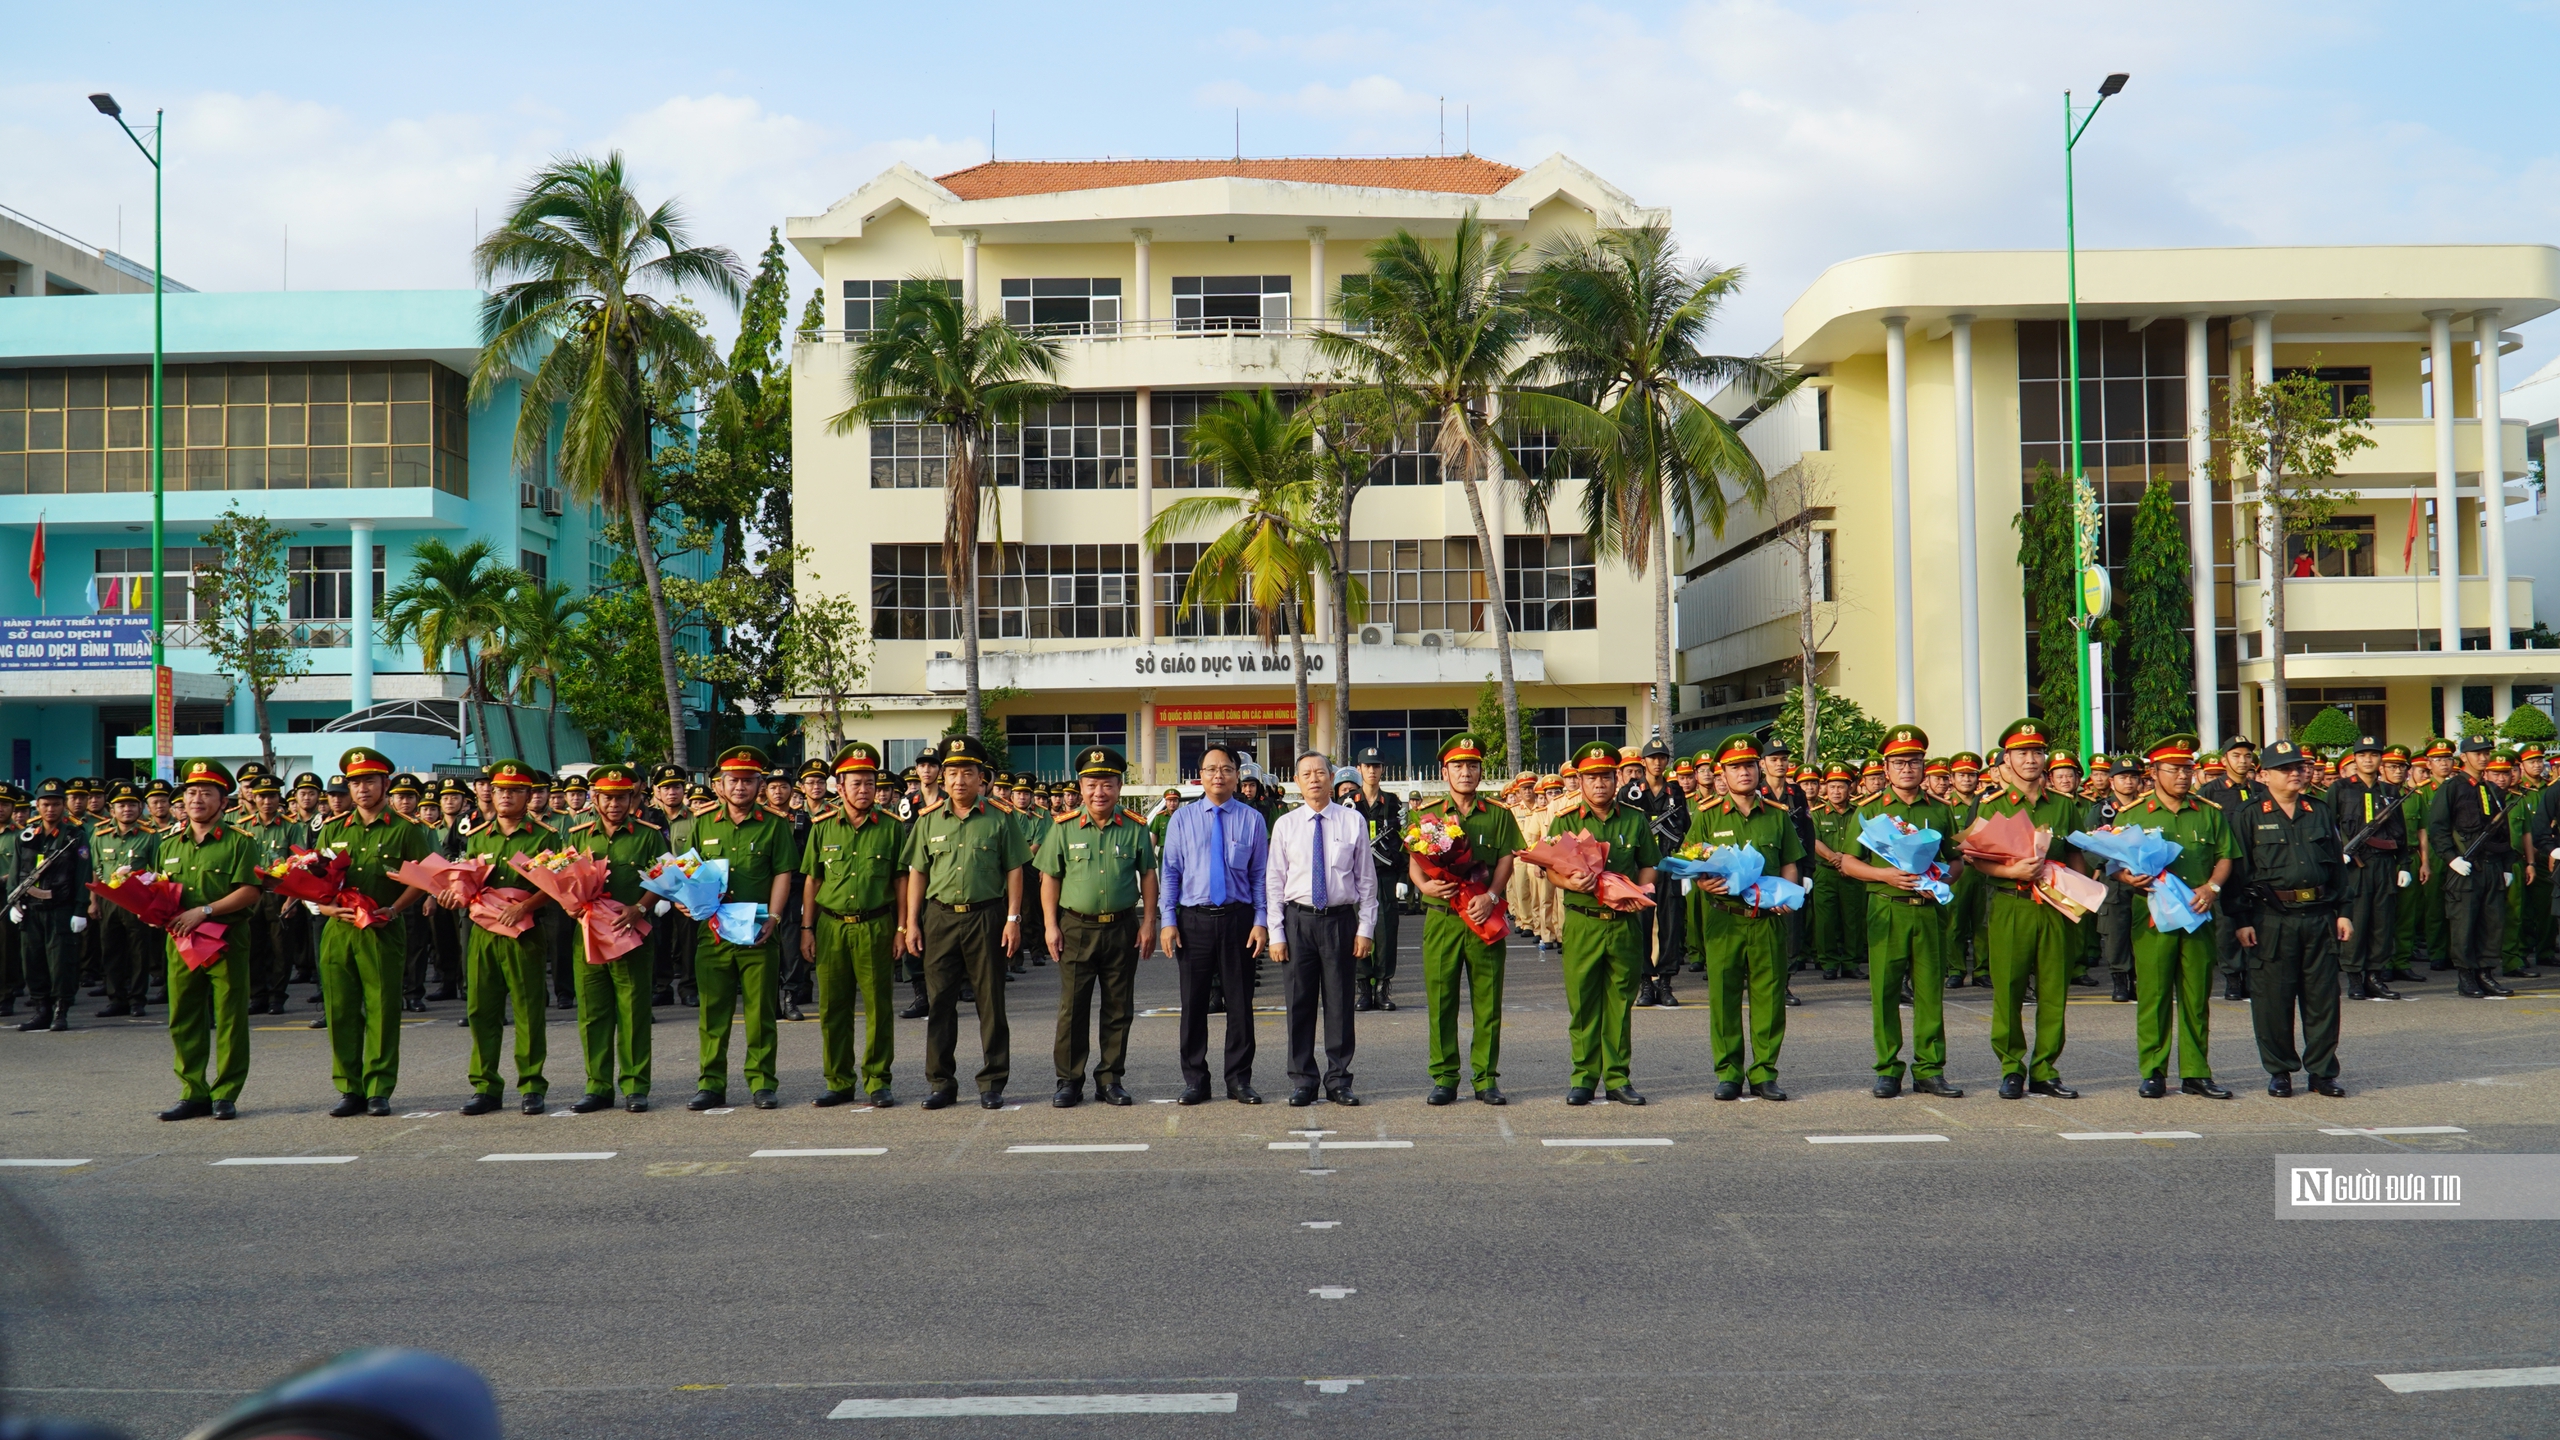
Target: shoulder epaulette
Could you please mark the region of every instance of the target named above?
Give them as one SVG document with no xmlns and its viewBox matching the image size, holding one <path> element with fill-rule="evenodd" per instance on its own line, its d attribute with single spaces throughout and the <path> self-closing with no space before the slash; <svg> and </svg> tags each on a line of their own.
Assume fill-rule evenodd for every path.
<svg viewBox="0 0 2560 1440">
<path fill-rule="evenodd" d="M 2272 813 L 2275 808 L 2271 798 L 2265 801 L 2261 802 L 2262 813 Z"/>
<path fill-rule="evenodd" d="M 597 823 L 594 819 L 588 819 L 579 822 L 569 827 L 567 833 L 572 835 L 585 833 L 594 829 Z"/>
<path fill-rule="evenodd" d="M 944 796 L 928 802 L 916 811 L 918 817 L 930 814 L 948 805 L 948 797 Z"/>
</svg>

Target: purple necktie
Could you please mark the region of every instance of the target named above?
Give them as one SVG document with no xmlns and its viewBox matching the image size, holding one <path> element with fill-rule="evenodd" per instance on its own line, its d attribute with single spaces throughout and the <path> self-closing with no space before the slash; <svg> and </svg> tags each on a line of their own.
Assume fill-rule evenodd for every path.
<svg viewBox="0 0 2560 1440">
<path fill-rule="evenodd" d="M 1327 908 L 1326 876 L 1326 863 L 1322 830 L 1321 812 L 1310 812 L 1313 841 L 1312 900 L 1313 908 L 1320 910 Z"/>
<path fill-rule="evenodd" d="M 1223 824 L 1223 807 L 1211 806 L 1210 811 L 1212 819 L 1215 855 L 1209 882 L 1210 903 L 1214 906 L 1222 906 L 1228 903 L 1226 848 Z"/>
</svg>

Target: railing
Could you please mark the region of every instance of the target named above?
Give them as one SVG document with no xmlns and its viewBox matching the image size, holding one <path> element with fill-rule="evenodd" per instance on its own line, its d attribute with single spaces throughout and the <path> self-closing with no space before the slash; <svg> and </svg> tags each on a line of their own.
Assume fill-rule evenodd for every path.
<svg viewBox="0 0 2560 1440">
<path fill-rule="evenodd" d="M 1069 340 L 1100 341 L 1162 337 L 1202 339 L 1242 336 L 1270 338 L 1303 337 L 1325 332 L 1362 333 L 1362 328 L 1334 318 L 1293 317 L 1285 321 L 1256 317 L 1210 317 L 1196 318 L 1075 322 L 1015 327 L 1027 333 Z M 830 344 L 846 343 L 875 332 L 823 329 L 799 332 L 800 339 Z"/>
</svg>

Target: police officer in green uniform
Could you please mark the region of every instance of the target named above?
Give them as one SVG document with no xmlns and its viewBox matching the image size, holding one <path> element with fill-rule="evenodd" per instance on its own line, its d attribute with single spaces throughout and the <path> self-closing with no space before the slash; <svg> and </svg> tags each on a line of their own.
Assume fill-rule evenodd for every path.
<svg viewBox="0 0 2560 1440">
<path fill-rule="evenodd" d="M 614 1105 L 618 1087 L 631 1114 L 647 1111 L 652 1077 L 651 953 L 645 939 L 613 959 L 599 963 L 589 960 L 587 926 L 573 921 L 577 982 L 578 1028 L 585 1070 L 585 1095 L 571 1107 L 574 1113 L 594 1113 Z M 626 907 L 625 924 L 638 924 L 644 913 L 640 874 L 666 850 L 664 830 L 636 812 L 640 781 L 634 767 L 608 763 L 587 775 L 593 807 L 570 827 L 563 840 L 570 847 L 605 860 L 608 867 L 605 897 Z"/>
<path fill-rule="evenodd" d="M 1567 883 L 1575 877 L 1558 876 L 1565 911 L 1561 966 L 1569 1006 L 1572 1080 L 1566 1103 L 1587 1106 L 1601 1088 L 1611 1102 L 1642 1105 L 1646 1099 L 1631 1086 L 1631 1025 L 1635 990 L 1647 966 L 1649 926 L 1643 910 L 1619 911 Z M 1604 741 L 1591 741 L 1575 750 L 1571 763 L 1582 792 L 1576 802 L 1561 808 L 1549 823 L 1548 834 L 1585 833 L 1608 844 L 1607 868 L 1641 885 L 1652 885 L 1660 855 L 1646 815 L 1618 803 L 1617 750 Z"/>
<path fill-rule="evenodd" d="M 1024 853 L 1021 831 L 985 792 L 991 778 L 983 745 L 975 737 L 957 736 L 945 739 L 935 753 L 947 791 L 946 803 L 928 804 L 910 828 L 906 858 L 910 879 L 905 898 L 906 947 L 923 965 L 928 1005 L 925 1064 L 928 1110 L 956 1104 L 957 1009 L 963 987 L 974 989 L 984 1059 L 977 1075 L 982 1108 L 1000 1110 L 1009 1073 L 1009 1031 L 1004 1000 L 1006 958 L 1019 950 Z"/>
<path fill-rule="evenodd" d="M 219 761 L 192 758 L 177 761 L 184 815 L 170 834 L 162 836 L 154 857 L 161 872 L 181 887 L 183 909 L 169 923 L 158 957 L 166 975 L 174 1069 L 183 1093 L 178 1103 L 158 1115 L 165 1122 L 201 1117 L 232 1120 L 250 1067 L 248 930 L 260 897 L 258 842 L 223 817 L 234 781 Z M 222 928 L 219 954 L 202 967 L 189 966 L 180 956 L 177 941 L 211 921 Z M 205 1071 L 209 1055 L 214 1067 L 210 1084 Z"/>
<path fill-rule="evenodd" d="M 2153 921 L 2148 895 L 2157 877 L 2126 880 L 2135 980 L 2139 1094 L 2144 1098 L 2164 1098 L 2174 1030 L 2181 1093 L 2226 1100 L 2232 1093 L 2214 1082 L 2209 1054 L 2211 983 L 2218 959 L 2212 928 L 2162 932 Z M 2181 732 L 2162 737 L 2145 753 L 2153 790 L 2118 813 L 2118 826 L 2154 830 L 2183 848 L 2168 870 L 2193 891 L 2195 910 L 2202 915 L 2217 908 L 2243 850 L 2220 808 L 2206 803 L 2192 793 L 2198 736 Z"/>
<path fill-rule="evenodd" d="M 768 913 L 747 945 L 724 939 L 708 919 L 699 925 L 693 968 L 700 997 L 699 1028 L 701 1061 L 699 1087 L 686 1108 L 699 1111 L 726 1105 L 731 1016 L 744 1005 L 746 1044 L 743 1069 L 757 1109 L 778 1106 L 779 977 L 772 940 L 786 906 L 799 859 L 791 850 L 792 821 L 759 804 L 766 759 L 757 747 L 741 745 L 725 750 L 717 760 L 718 804 L 693 822 L 692 846 L 703 860 L 727 859 L 729 868 L 726 903 L 764 903 Z"/>
<path fill-rule="evenodd" d="M 502 935 L 473 920 L 465 940 L 467 1019 L 472 1038 L 468 1080 L 474 1095 L 459 1112 L 468 1117 L 491 1113 L 503 1106 L 504 1081 L 500 1049 L 510 1003 L 514 1014 L 516 1067 L 523 1114 L 538 1115 L 545 1109 L 547 1042 L 545 979 L 548 945 L 543 927 L 536 923 L 517 936 Z M 488 885 L 527 891 L 496 919 L 508 927 L 533 917 L 547 902 L 545 895 L 522 876 L 513 861 L 559 848 L 559 834 L 529 815 L 534 770 L 520 760 L 502 759 L 490 764 L 495 813 L 490 823 L 476 829 L 466 841 L 463 857 L 489 862 Z M 457 897 L 447 896 L 447 905 L 463 911 Z"/>
<path fill-rule="evenodd" d="M 129 911 L 92 895 L 89 900 L 89 923 L 100 932 L 100 967 L 109 1002 L 98 1014 L 103 1018 L 145 1014 L 151 973 L 163 969 L 165 938 Z M 90 845 L 93 871 L 103 882 L 121 870 L 153 871 L 159 833 L 143 825 L 143 795 L 130 781 L 112 784 L 108 792 L 109 821 L 93 830 Z"/>
<path fill-rule="evenodd" d="M 2292 1072 L 2302 1070 L 2314 1092 L 2337 1098 L 2345 1093 L 2338 1083 L 2339 994 L 2336 948 L 2352 941 L 2352 922 L 2337 913 L 2341 865 L 2339 840 L 2330 810 L 2303 795 L 2313 763 L 2288 740 L 2268 744 L 2261 769 L 2266 797 L 2246 813 L 2241 836 L 2247 883 L 2229 897 L 2240 913 L 2240 943 L 2254 954 L 2250 1004 L 2269 1095 L 2290 1097 Z"/>
<path fill-rule="evenodd" d="M 1698 945 L 1706 968 L 1716 1100 L 1738 1100 L 1746 1088 L 1764 1100 L 1783 1101 L 1788 1097 L 1775 1081 L 1786 1028 L 1784 939 L 1781 916 L 1728 894 L 1720 877 L 1701 877 L 1693 883 L 1707 897 Z M 1726 739 L 1715 758 L 1726 784 L 1726 793 L 1703 801 L 1693 813 L 1683 842 L 1715 848 L 1748 845 L 1756 847 L 1768 872 L 1793 881 L 1806 854 L 1788 812 L 1760 789 L 1761 752 L 1755 740 L 1747 732 Z M 1748 1054 L 1745 1049 L 1745 997 L 1749 1007 Z"/>
<path fill-rule="evenodd" d="M 1035 856 L 1053 821 L 1037 776 L 1029 772 L 1020 772 L 1013 776 L 1010 796 L 999 794 L 992 798 L 1004 801 L 1011 810 L 1021 832 L 1026 856 Z M 1023 947 L 1011 958 L 1010 974 L 1024 974 L 1027 964 L 1047 964 L 1044 926 L 1035 924 L 1025 927 Z M 1038 895 L 1037 873 L 1024 876 L 1025 895 Z"/>
<path fill-rule="evenodd" d="M 1419 859 L 1407 854 L 1408 879 L 1422 897 L 1425 913 L 1422 942 L 1432 1106 L 1453 1104 L 1462 1072 L 1456 1027 L 1462 987 L 1466 991 L 1472 1025 L 1467 1061 L 1475 1100 L 1494 1106 L 1508 1103 L 1498 1085 L 1506 956 L 1503 942 L 1482 940 L 1453 909 L 1459 887 L 1451 881 L 1429 877 Z M 1413 820 L 1436 818 L 1454 823 L 1467 842 L 1471 865 L 1482 866 L 1487 890 L 1470 901 L 1481 924 L 1506 895 L 1516 854 L 1527 846 L 1512 811 L 1482 796 L 1483 748 L 1477 736 L 1463 733 L 1444 742 L 1438 754 L 1447 794 L 1414 804 Z M 1392 907 L 1392 885 L 1380 885 L 1380 911 Z"/>
<path fill-rule="evenodd" d="M 1060 965 L 1060 998 L 1054 1054 L 1057 1082 L 1052 1104 L 1062 1109 L 1080 1103 L 1095 991 L 1100 990 L 1098 1057 L 1092 1071 L 1096 1098 L 1117 1107 L 1134 1103 L 1122 1085 L 1133 1016 L 1136 966 L 1154 950 L 1158 860 L 1150 831 L 1118 803 L 1128 764 L 1118 752 L 1098 746 L 1083 750 L 1076 761 L 1082 806 L 1069 816 L 1047 825 L 1030 865 L 1040 876 L 1042 913 L 1049 947 Z"/>
<path fill-rule="evenodd" d="M 1813 856 L 1816 865 L 1807 900 L 1812 909 L 1812 960 L 1826 979 L 1848 978 L 1855 970 L 1854 953 L 1864 945 L 1864 924 L 1853 923 L 1855 903 L 1862 898 L 1863 886 L 1843 872 L 1841 860 L 1854 857 L 1859 811 L 1847 801 L 1851 783 L 1847 766 L 1833 761 L 1822 778 L 1818 797 L 1809 808 L 1815 832 Z"/>
<path fill-rule="evenodd" d="M 307 940 L 309 915 L 295 904 L 288 915 L 288 903 L 280 895 L 262 894 L 252 916 L 240 922 L 248 928 L 247 949 L 250 970 L 249 1015 L 284 1014 L 292 961 L 297 952 L 289 937 L 298 930 Z M 245 783 L 254 809 L 234 826 L 257 846 L 260 869 L 285 861 L 295 847 L 309 847 L 309 830 L 286 811 L 281 783 L 271 774 Z"/>
<path fill-rule="evenodd" d="M 378 907 L 376 924 L 359 928 L 353 908 L 333 905 L 315 907 L 326 923 L 320 938 L 319 959 L 325 1018 L 333 1056 L 333 1077 L 342 1102 L 328 1113 L 334 1118 L 391 1115 L 390 1097 L 398 1081 L 407 915 L 425 898 L 422 891 L 389 878 L 387 871 L 434 853 L 433 833 L 386 808 L 386 784 L 394 768 L 387 757 L 368 747 L 354 747 L 340 757 L 350 809 L 320 827 L 319 848 L 348 856 L 344 886 L 367 895 Z"/>
<path fill-rule="evenodd" d="M 837 751 L 832 769 L 839 804 L 819 811 L 810 826 L 798 872 L 804 877 L 802 953 L 814 969 L 821 1032 L 823 1092 L 811 1102 L 822 1109 L 867 1096 L 874 1107 L 893 1106 L 894 1029 L 890 1007 L 903 906 L 905 827 L 880 801 L 880 752 L 868 743 L 854 740 Z M 868 1025 L 857 1053 L 855 1020 L 857 999 Z"/>
<path fill-rule="evenodd" d="M 1842 846 L 1841 873 L 1866 885 L 1866 945 L 1875 1050 L 1874 1096 L 1889 1099 L 1900 1095 L 1903 1077 L 1901 1005 L 1907 987 L 1913 1011 L 1911 1073 L 1914 1092 L 1959 1099 L 1964 1091 L 1943 1079 L 1946 1059 L 1944 1012 L 1949 927 L 1934 896 L 1918 888 L 1921 877 Z M 1916 830 L 1934 830 L 1941 838 L 1933 860 L 1954 852 L 1955 817 L 1951 807 L 1930 797 L 1922 785 L 1929 739 L 1917 725 L 1898 725 L 1888 730 L 1881 745 L 1888 789 L 1859 806 L 1841 833 L 1851 846 L 1868 818 L 1889 816 Z"/>
<path fill-rule="evenodd" d="M 2446 923 L 2447 953 L 2459 976 L 2459 993 L 2466 998 L 2507 998 L 2515 993 L 2499 981 L 2507 867 L 2511 861 L 2507 793 L 2485 778 L 2493 743 L 2484 735 L 2464 740 L 2460 747 L 2461 769 L 2446 779 L 2431 798 L 2427 814 L 2428 845 L 2437 865 Z"/>
<path fill-rule="evenodd" d="M 2045 784 L 2049 737 L 2042 721 L 2022 717 L 2004 731 L 2001 742 L 2009 780 L 1977 808 L 1980 817 L 2024 812 L 2035 826 L 2052 833 L 2047 855 L 2001 866 L 1979 859 L 1968 862 L 1991 882 L 1984 936 L 1993 995 L 1990 1042 L 2003 1074 L 1998 1093 L 2002 1099 L 2020 1100 L 2029 1092 L 2064 1099 L 2077 1098 L 2077 1091 L 2061 1084 L 2056 1063 L 2065 1043 L 2069 977 L 2081 949 L 2076 923 L 2035 896 L 2032 888 L 2045 862 L 2069 863 L 2068 834 L 2083 827 L 2083 802 Z M 2032 979 L 2036 996 L 2034 1046 L 2029 1052 L 2023 1022 L 2025 990 Z"/>
</svg>

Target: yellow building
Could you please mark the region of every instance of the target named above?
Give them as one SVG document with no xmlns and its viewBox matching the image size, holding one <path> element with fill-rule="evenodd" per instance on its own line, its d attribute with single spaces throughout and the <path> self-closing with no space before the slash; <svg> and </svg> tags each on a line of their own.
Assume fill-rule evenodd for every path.
<svg viewBox="0 0 2560 1440">
<path fill-rule="evenodd" d="M 1191 421 L 1228 391 L 1304 391 L 1321 372 L 1310 336 L 1331 324 L 1345 282 L 1361 283 L 1367 248 L 1399 229 L 1444 238 L 1467 211 L 1534 246 L 1560 233 L 1668 221 L 1561 155 L 1526 170 L 1464 156 L 1357 160 L 991 162 L 935 178 L 897 165 L 818 215 L 789 220 L 787 237 L 824 277 L 832 327 L 794 350 L 795 534 L 812 551 L 800 585 L 859 597 L 876 638 L 865 716 L 848 724 L 902 766 L 962 711 L 959 612 L 943 581 L 942 437 L 930 427 L 901 425 L 836 433 L 829 420 L 847 407 L 846 366 L 880 299 L 917 277 L 954 285 L 970 307 L 1063 340 L 1066 399 L 999 437 L 982 541 L 982 684 L 1019 693 L 996 705 L 1018 766 L 1061 777 L 1076 746 L 1100 742 L 1124 749 L 1150 784 L 1188 777 L 1211 736 L 1241 741 L 1265 768 L 1284 774 L 1297 751 L 1287 644 L 1265 650 L 1241 612 L 1176 614 L 1183 585 L 1208 534 L 1152 550 L 1138 541 L 1159 506 L 1216 481 L 1187 459 Z M 1353 564 L 1373 602 L 1352 640 L 1352 733 L 1331 735 L 1334 615 L 1315 605 L 1308 648 L 1315 744 L 1337 755 L 1376 744 L 1393 770 L 1437 775 L 1435 754 L 1496 670 L 1478 545 L 1461 485 L 1442 485 L 1426 433 L 1383 464 L 1352 510 Z M 1581 535 L 1532 532 L 1515 503 L 1490 518 L 1505 566 L 1524 719 L 1549 767 L 1578 742 L 1646 734 L 1652 607 L 1641 581 L 1593 559 Z M 1568 528 L 1580 502 L 1568 492 L 1551 509 Z"/>
<path fill-rule="evenodd" d="M 2255 467 L 2210 453 L 2229 379 L 2311 369 L 2347 398 L 2370 397 L 2375 445 L 2344 462 L 2338 484 L 2353 494 L 2337 523 L 2360 534 L 2355 548 L 2290 549 L 2285 570 L 2288 729 L 2333 704 L 2371 731 L 2409 742 L 2456 723 L 2464 710 L 2504 718 L 2527 691 L 2548 690 L 2560 653 L 2516 648 L 2535 623 L 2531 577 L 2509 573 L 2504 523 L 2527 469 L 2523 424 L 2499 418 L 2499 355 L 2519 345 L 2505 329 L 2560 307 L 2560 250 L 2534 244 L 2090 251 L 2079 255 L 2083 453 L 2099 504 L 2101 554 L 2121 592 L 2135 505 L 2155 474 L 2173 482 L 2195 557 L 2189 637 L 2203 630 L 2192 681 L 2205 740 L 2270 735 L 2266 572 L 2254 539 Z M 1738 511 L 1721 539 L 1697 534 L 1682 557 L 1683 730 L 1719 728 L 1771 717 L 1797 672 L 1803 571 L 1782 536 L 1807 511 L 1824 683 L 1880 719 L 1917 721 L 1943 751 L 1982 747 L 2001 723 L 2029 711 L 2036 618 L 2024 602 L 2016 522 L 2039 463 L 2068 475 L 2063 254 L 2030 252 L 1885 253 L 1832 266 L 1789 307 L 1776 355 L 1811 372 L 1801 393 L 1751 420 L 1744 433 L 1780 485 L 1769 511 Z M 2151 738 L 2120 733 L 2131 708 L 2124 677 L 2106 665 L 2104 746 L 2126 750 Z M 2439 564 L 2439 519 L 2456 542 Z"/>
</svg>

